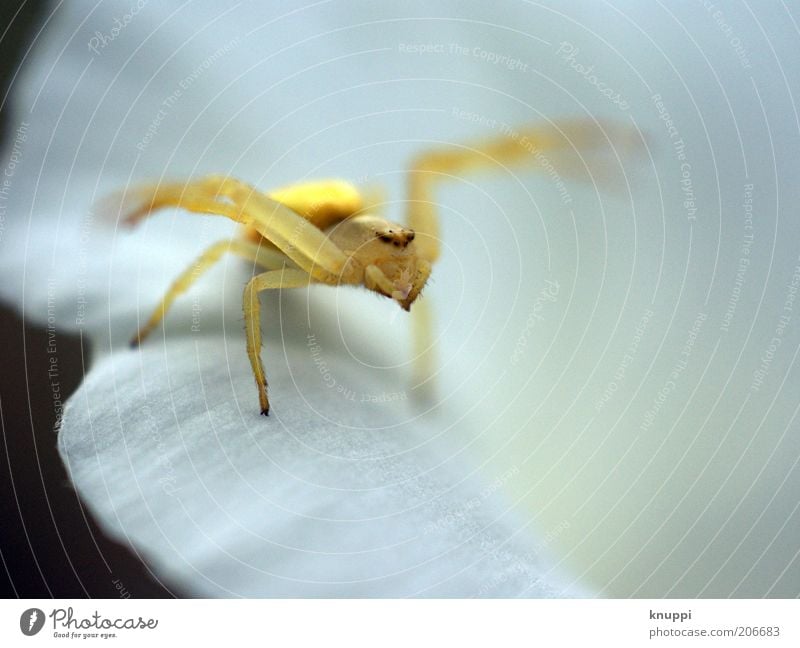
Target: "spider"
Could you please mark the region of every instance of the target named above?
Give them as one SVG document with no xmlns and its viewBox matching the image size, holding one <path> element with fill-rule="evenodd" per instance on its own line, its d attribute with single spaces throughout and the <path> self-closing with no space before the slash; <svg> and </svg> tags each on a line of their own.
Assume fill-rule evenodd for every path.
<svg viewBox="0 0 800 648">
<path fill-rule="evenodd" d="M 237 237 L 212 244 L 175 280 L 147 322 L 135 333 L 130 346 L 137 347 L 157 327 L 176 298 L 226 253 L 235 254 L 264 269 L 246 283 L 243 300 L 247 352 L 255 379 L 261 415 L 270 414 L 266 374 L 260 357 L 261 339 L 259 293 L 267 290 L 303 287 L 313 283 L 362 286 L 396 302 L 404 310 L 408 312 L 421 293 L 440 254 L 439 228 L 434 197 L 437 184 L 467 171 L 496 167 L 527 160 L 542 163 L 542 151 L 586 145 L 592 138 L 587 129 L 591 124 L 580 121 L 560 123 L 555 130 L 541 125 L 518 130 L 505 129 L 502 135 L 471 143 L 434 148 L 415 157 L 408 173 L 407 225 L 397 224 L 371 212 L 362 191 L 344 180 L 323 180 L 300 183 L 265 193 L 235 178 L 215 174 L 186 182 L 136 185 L 118 193 L 113 200 L 121 199 L 117 212 L 124 223 L 133 226 L 159 208 L 178 207 L 199 214 L 224 216 L 244 226 Z M 426 336 L 427 315 L 422 311 L 417 336 Z"/>
</svg>

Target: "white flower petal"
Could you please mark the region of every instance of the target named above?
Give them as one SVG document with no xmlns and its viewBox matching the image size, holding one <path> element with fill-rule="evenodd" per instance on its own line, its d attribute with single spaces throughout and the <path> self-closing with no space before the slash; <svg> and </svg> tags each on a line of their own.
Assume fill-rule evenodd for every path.
<svg viewBox="0 0 800 648">
<path fill-rule="evenodd" d="M 408 400 L 392 400 L 398 386 L 353 362 L 326 355 L 323 374 L 304 348 L 288 348 L 285 361 L 278 348 L 266 353 L 273 408 L 270 417 L 259 416 L 251 372 L 245 356 L 243 339 L 186 338 L 146 346 L 139 352 L 119 352 L 99 363 L 67 406 L 59 440 L 61 451 L 80 495 L 110 534 L 136 546 L 162 575 L 197 596 L 554 596 L 572 592 L 537 552 L 535 539 L 515 508 L 500 495 L 501 485 L 486 483 L 455 448 L 473 433 L 466 424 L 453 429 L 439 421 L 417 417 Z"/>
</svg>

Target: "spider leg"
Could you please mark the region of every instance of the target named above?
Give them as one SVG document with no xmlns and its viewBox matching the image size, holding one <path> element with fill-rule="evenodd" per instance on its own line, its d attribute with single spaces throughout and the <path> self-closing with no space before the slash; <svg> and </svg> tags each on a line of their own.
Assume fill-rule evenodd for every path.
<svg viewBox="0 0 800 648">
<path fill-rule="evenodd" d="M 272 242 L 310 274 L 327 283 L 335 284 L 342 280 L 346 283 L 348 278 L 347 256 L 315 224 L 285 205 L 250 185 L 234 178 L 212 175 L 202 179 L 198 182 L 208 190 L 233 202 L 240 210 L 238 221 L 255 229 L 265 238 Z"/>
<path fill-rule="evenodd" d="M 619 141 L 632 135 L 629 129 L 582 120 L 559 122 L 556 126 L 541 125 L 508 131 L 499 136 L 471 143 L 437 148 L 424 152 L 412 162 L 408 176 L 407 224 L 415 231 L 418 255 L 432 263 L 440 256 L 440 229 L 435 198 L 435 193 L 440 183 L 473 171 L 503 168 L 509 165 L 523 163 L 545 166 L 548 162 L 543 152 L 576 150 L 580 151 L 612 141 Z M 432 334 L 432 314 L 430 304 L 423 299 L 414 304 L 411 313 L 414 356 L 413 372 L 416 385 L 431 390 L 435 353 L 435 346 Z M 565 172 L 572 170 L 566 164 Z"/>
<path fill-rule="evenodd" d="M 526 163 L 547 167 L 550 163 L 545 154 L 557 151 L 568 152 L 572 150 L 580 152 L 613 142 L 618 143 L 627 148 L 636 148 L 638 140 L 635 132 L 628 128 L 606 123 L 597 124 L 591 121 L 578 119 L 550 125 L 539 125 L 513 130 L 509 128 L 502 135 L 470 143 L 432 149 L 423 153 L 412 162 L 408 177 L 408 194 L 407 223 L 417 234 L 417 246 L 422 257 L 434 262 L 440 254 L 440 230 L 435 204 L 435 191 L 440 183 L 471 171 L 501 168 L 514 164 Z M 564 163 L 560 168 L 566 174 L 576 170 Z"/>
<path fill-rule="evenodd" d="M 346 255 L 315 225 L 285 205 L 241 181 L 221 176 L 208 176 L 186 183 L 168 183 L 138 186 L 126 190 L 117 210 L 104 206 L 105 210 L 120 213 L 125 224 L 135 224 L 155 210 L 164 207 L 179 207 L 197 213 L 221 215 L 254 229 L 265 239 L 272 243 L 300 267 L 319 281 L 334 285 L 340 282 L 348 283 L 353 280 Z"/>
<path fill-rule="evenodd" d="M 429 400 L 434 386 L 432 379 L 436 361 L 435 341 L 433 337 L 432 314 L 430 301 L 423 298 L 416 301 L 411 310 L 412 338 L 412 350 L 413 354 L 412 369 L 412 379 L 413 389 Z"/>
<path fill-rule="evenodd" d="M 173 283 L 147 321 L 138 331 L 131 341 L 131 346 L 136 347 L 155 329 L 165 316 L 175 299 L 184 292 L 205 272 L 218 261 L 226 253 L 232 253 L 265 268 L 279 268 L 286 262 L 286 258 L 277 251 L 263 247 L 249 241 L 237 239 L 219 241 L 206 249 Z"/>
<path fill-rule="evenodd" d="M 286 269 L 268 271 L 255 276 L 249 281 L 244 291 L 243 304 L 246 331 L 247 353 L 250 360 L 258 390 L 260 408 L 263 415 L 269 415 L 269 404 L 267 392 L 267 381 L 260 355 L 262 343 L 260 323 L 260 315 L 259 292 L 270 289 L 291 288 L 306 286 L 313 280 L 307 273 L 300 270 Z"/>
<path fill-rule="evenodd" d="M 315 225 L 285 205 L 271 198 L 254 187 L 240 180 L 223 176 L 207 176 L 201 182 L 212 191 L 234 202 L 241 210 L 242 215 L 239 221 L 257 230 L 262 236 L 276 245 L 288 256 L 307 272 L 327 283 L 338 283 L 339 278 L 346 274 L 347 256 Z"/>
</svg>

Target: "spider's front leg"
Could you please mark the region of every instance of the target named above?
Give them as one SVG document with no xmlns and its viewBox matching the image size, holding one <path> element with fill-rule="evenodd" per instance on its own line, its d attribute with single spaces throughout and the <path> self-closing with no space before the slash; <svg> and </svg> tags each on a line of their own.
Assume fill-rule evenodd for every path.
<svg viewBox="0 0 800 648">
<path fill-rule="evenodd" d="M 437 260 L 441 251 L 439 220 L 435 193 L 441 183 L 459 178 L 469 172 L 496 169 L 508 170 L 511 165 L 529 164 L 546 168 L 547 156 L 554 152 L 584 151 L 599 148 L 613 142 L 624 144 L 626 148 L 637 148 L 636 133 L 630 129 L 606 123 L 579 119 L 547 125 L 536 125 L 470 143 L 438 147 L 422 153 L 413 161 L 408 174 L 407 225 L 415 232 L 418 254 L 431 263 Z M 431 335 L 431 314 L 423 301 L 412 311 L 415 352 L 415 371 L 417 379 L 423 382 L 430 377 L 433 365 L 433 339 Z M 562 170 L 566 173 L 572 171 L 567 163 Z"/>
<path fill-rule="evenodd" d="M 442 182 L 459 178 L 469 172 L 492 170 L 508 170 L 509 166 L 525 164 L 546 168 L 549 156 L 555 153 L 584 152 L 618 143 L 626 149 L 638 150 L 639 146 L 638 134 L 631 129 L 609 123 L 580 119 L 546 124 L 527 126 L 501 135 L 472 142 L 434 148 L 419 155 L 412 163 L 408 177 L 408 224 L 418 235 L 418 248 L 426 260 L 435 261 L 440 253 L 439 220 L 436 213 L 435 191 Z M 568 175 L 574 165 L 564 161 L 558 170 Z"/>
<path fill-rule="evenodd" d="M 215 175 L 184 183 L 166 183 L 136 186 L 128 189 L 121 196 L 121 207 L 106 206 L 104 210 L 119 213 L 123 222 L 133 225 L 159 208 L 178 207 L 197 213 L 223 216 L 256 230 L 261 237 L 273 244 L 299 267 L 318 280 L 330 284 L 351 282 L 352 278 L 347 256 L 313 223 L 286 205 L 248 184 L 233 178 Z M 119 194 L 113 197 L 112 204 L 118 200 Z"/>
<path fill-rule="evenodd" d="M 264 272 L 251 278 L 244 291 L 243 304 L 246 332 L 247 352 L 252 368 L 257 386 L 260 406 L 262 415 L 269 415 L 269 405 L 266 376 L 260 356 L 262 341 L 260 322 L 260 315 L 259 292 L 270 289 L 293 288 L 307 286 L 312 280 L 309 274 L 300 270 L 283 269 Z"/>
<path fill-rule="evenodd" d="M 298 265 L 316 279 L 328 284 L 349 283 L 351 278 L 347 255 L 313 222 L 302 216 L 291 207 L 260 191 L 245 182 L 226 176 L 210 175 L 196 183 L 212 193 L 232 201 L 238 211 L 238 221 L 256 230 L 261 236 L 275 245 Z"/>
</svg>

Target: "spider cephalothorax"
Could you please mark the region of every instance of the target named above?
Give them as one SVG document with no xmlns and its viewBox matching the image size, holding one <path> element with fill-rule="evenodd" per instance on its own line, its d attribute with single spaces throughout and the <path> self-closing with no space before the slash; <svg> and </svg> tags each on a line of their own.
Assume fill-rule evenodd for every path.
<svg viewBox="0 0 800 648">
<path fill-rule="evenodd" d="M 413 230 L 374 215 L 362 214 L 345 219 L 333 226 L 328 233 L 329 238 L 348 256 L 349 273 L 367 288 L 395 300 L 406 312 L 419 295 L 430 274 L 431 264 L 420 256 L 414 242 L 416 235 Z"/>
</svg>

